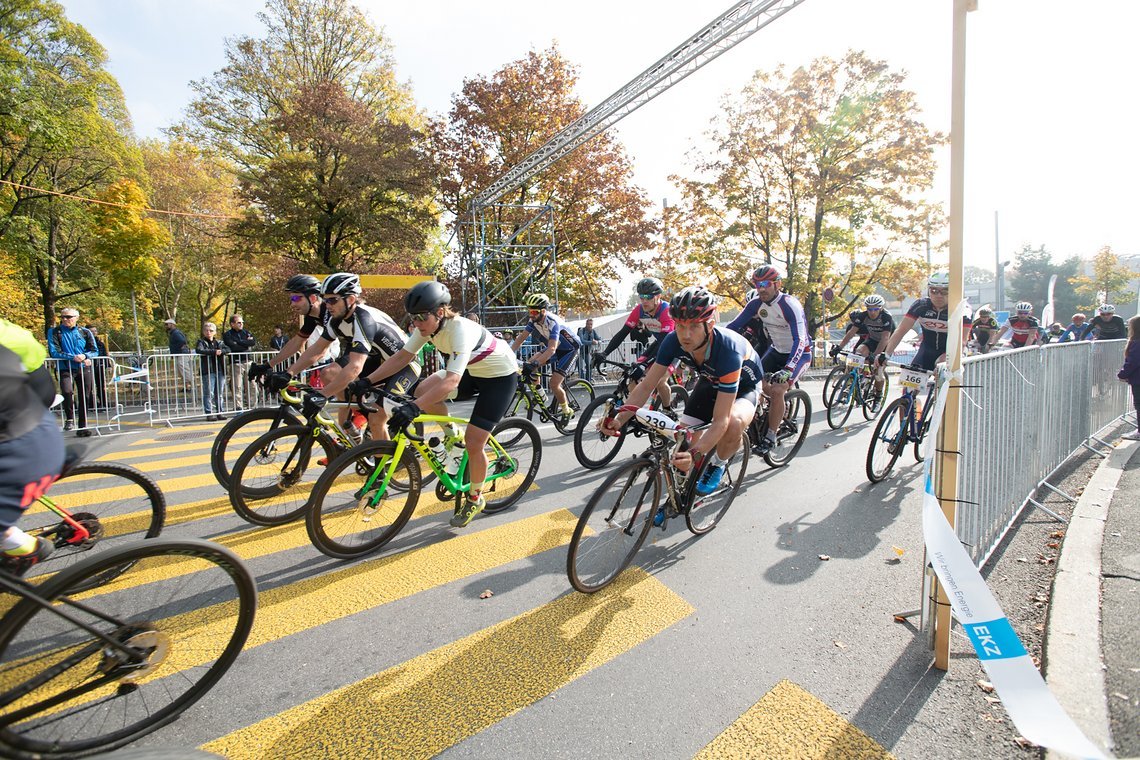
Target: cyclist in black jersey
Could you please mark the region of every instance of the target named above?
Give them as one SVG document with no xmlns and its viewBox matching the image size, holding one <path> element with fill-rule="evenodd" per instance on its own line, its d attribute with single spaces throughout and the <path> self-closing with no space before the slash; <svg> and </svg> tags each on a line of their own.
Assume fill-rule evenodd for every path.
<svg viewBox="0 0 1140 760">
<path fill-rule="evenodd" d="M 984 305 L 978 309 L 972 322 L 970 333 L 970 340 L 974 342 L 977 349 L 980 353 L 987 353 L 997 341 L 999 333 L 999 326 L 990 307 Z"/>
<path fill-rule="evenodd" d="M 891 355 L 903 339 L 917 324 L 923 329 L 919 351 L 911 363 L 931 372 L 938 362 L 945 358 L 949 329 L 948 297 L 949 293 L 949 274 L 943 270 L 932 274 L 928 281 L 928 297 L 915 300 L 893 334 L 881 359 Z M 970 318 L 964 315 L 962 339 L 963 343 L 969 337 Z"/>
<path fill-rule="evenodd" d="M 328 311 L 320 297 L 321 283 L 316 277 L 309 275 L 293 275 L 286 283 L 284 289 L 290 298 L 290 309 L 302 321 L 298 331 L 279 350 L 277 354 L 264 363 L 252 365 L 249 372 L 251 380 L 266 373 L 299 352 L 305 352 L 314 364 L 320 364 L 322 359 L 333 359 L 339 344 L 333 344 L 323 352 L 309 344 L 312 335 L 321 331 L 329 319 Z M 321 368 L 321 379 L 323 383 L 330 383 L 340 369 L 340 364 L 329 363 Z"/>
<path fill-rule="evenodd" d="M 1115 314 L 1115 306 L 1110 304 L 1102 304 L 1098 309 L 1098 313 L 1089 323 L 1085 336 L 1091 340 L 1110 340 L 1123 339 L 1127 337 L 1127 328 L 1123 319 Z"/>
<path fill-rule="evenodd" d="M 55 386 L 44 360 L 48 352 L 30 332 L 4 319 L 0 319 L 0 566 L 12 573 L 21 574 L 50 555 L 54 545 L 47 539 L 30 536 L 15 525 L 20 516 L 58 477 L 64 463 L 64 446 L 62 434 L 49 408 L 55 396 Z"/>
<path fill-rule="evenodd" d="M 848 330 L 838 344 L 831 349 L 831 357 L 837 357 L 849 339 L 855 335 L 860 337 L 851 351 L 865 357 L 876 356 L 884 351 L 895 328 L 893 317 L 885 308 L 885 299 L 877 294 L 870 294 L 863 299 L 864 311 L 855 311 L 851 313 Z M 876 395 L 881 393 L 885 382 L 883 367 L 877 367 L 874 386 Z"/>
</svg>

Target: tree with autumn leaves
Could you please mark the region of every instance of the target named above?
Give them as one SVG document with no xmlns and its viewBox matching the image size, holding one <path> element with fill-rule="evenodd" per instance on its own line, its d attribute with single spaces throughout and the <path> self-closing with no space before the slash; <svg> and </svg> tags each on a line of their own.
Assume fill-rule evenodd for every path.
<svg viewBox="0 0 1140 760">
<path fill-rule="evenodd" d="M 856 51 L 839 59 L 821 58 L 793 71 L 758 72 L 740 94 L 729 100 L 709 131 L 714 150 L 695 161 L 693 178 L 676 178 L 684 198 L 671 219 L 678 243 L 668 256 L 676 276 L 703 281 L 722 297 L 742 300 L 749 270 L 761 263 L 775 263 L 787 271 L 786 288 L 802 300 L 813 329 L 829 318 L 841 316 L 876 285 L 898 294 L 919 292 L 926 261 L 917 256 L 929 229 L 938 230 L 943 224 L 939 209 L 922 201 L 931 186 L 935 169 L 934 150 L 945 139 L 919 121 L 915 95 L 904 87 L 904 75 Z M 839 298 L 825 313 L 822 291 L 830 286 Z"/>
</svg>

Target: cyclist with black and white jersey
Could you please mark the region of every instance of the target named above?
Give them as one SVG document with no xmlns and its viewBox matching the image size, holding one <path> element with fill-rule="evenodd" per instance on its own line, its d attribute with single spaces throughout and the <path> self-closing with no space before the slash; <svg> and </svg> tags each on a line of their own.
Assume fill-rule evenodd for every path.
<svg viewBox="0 0 1140 760">
<path fill-rule="evenodd" d="M 349 384 L 358 377 L 370 374 L 397 353 L 407 341 L 407 336 L 385 312 L 365 304 L 359 277 L 351 273 L 337 273 L 328 276 L 321 285 L 321 295 L 329 320 L 323 325 L 320 338 L 282 373 L 271 374 L 266 384 L 271 391 L 279 390 L 306 369 L 334 342 L 344 338 L 350 342 L 347 352 L 338 361 L 342 369 L 321 391 L 324 396 L 333 397 L 342 393 Z M 418 380 L 420 366 L 413 362 L 391 377 L 386 386 L 392 393 L 408 393 Z M 375 441 L 387 438 L 386 427 L 387 411 L 381 409 L 369 415 L 369 428 Z M 347 420 L 347 410 L 341 410 L 342 422 Z"/>
<path fill-rule="evenodd" d="M 928 280 L 927 297 L 916 300 L 911 306 L 892 335 L 884 353 L 879 358 L 883 362 L 891 355 L 906 335 L 918 324 L 922 332 L 920 347 L 911 364 L 933 372 L 938 362 L 944 360 L 947 348 L 949 311 L 948 312 L 949 274 L 943 270 L 932 274 Z M 968 338 L 971 322 L 969 316 L 963 316 L 962 342 Z"/>
<path fill-rule="evenodd" d="M 299 274 L 288 278 L 284 288 L 290 299 L 290 309 L 301 322 L 299 329 L 279 350 L 277 354 L 264 363 L 252 365 L 250 369 L 251 380 L 260 374 L 267 374 L 270 369 L 284 362 L 299 352 L 306 351 L 319 339 L 324 327 L 330 318 L 327 308 L 321 299 L 321 282 L 315 276 Z M 313 349 L 313 368 L 320 369 L 322 382 L 329 383 L 341 366 L 333 363 L 339 356 L 340 344 L 337 340 L 320 353 Z"/>
<path fill-rule="evenodd" d="M 831 349 L 830 355 L 834 358 L 841 352 L 849 339 L 855 335 L 859 336 L 852 351 L 864 357 L 876 356 L 884 350 L 896 326 L 893 317 L 885 308 L 885 300 L 879 294 L 870 294 L 863 299 L 864 311 L 852 311 L 850 318 L 850 324 L 846 333 L 836 346 Z M 876 372 L 874 391 L 876 395 L 881 393 L 885 379 L 882 366 Z"/>
<path fill-rule="evenodd" d="M 635 287 L 638 303 L 603 350 L 595 355 L 595 366 L 619 346 L 628 337 L 646 346 L 635 360 L 636 366 L 629 376 L 630 389 L 635 389 L 655 359 L 662 339 L 674 330 L 675 323 L 668 302 L 664 300 L 664 285 L 660 279 L 653 277 L 643 277 Z M 657 389 L 662 411 L 673 417 L 671 392 L 667 374 L 658 384 Z"/>
<path fill-rule="evenodd" d="M 350 386 L 349 393 L 357 397 L 373 384 L 378 384 L 410 365 L 421 348 L 429 343 L 449 356 L 445 368 L 424 379 L 415 389 L 415 402 L 399 407 L 392 414 L 391 425 L 405 426 L 421 413 L 448 415 L 446 401 L 456 395 L 461 378 L 466 374 L 478 392 L 464 436 L 471 487 L 464 499 L 458 499 L 450 525 L 464 528 L 487 504 L 482 492 L 488 464 L 484 447 L 492 431 L 503 418 L 515 394 L 519 369 L 513 350 L 505 341 L 493 335 L 481 325 L 458 315 L 450 306 L 452 296 L 444 284 L 432 281 L 418 283 L 405 295 L 405 309 L 414 324 L 413 334 L 394 356 L 373 372 Z M 445 446 L 454 445 L 455 441 L 447 440 Z"/>
<path fill-rule="evenodd" d="M 764 374 L 763 391 L 769 398 L 769 419 L 777 422 L 770 424 L 765 438 L 757 445 L 761 454 L 778 445 L 776 432 L 785 413 L 785 394 L 810 364 L 812 344 L 803 307 L 795 297 L 781 291 L 783 273 L 774 265 L 762 264 L 752 274 L 752 283 L 758 294 L 727 327 L 739 333 L 753 320 L 759 320 L 768 338 L 769 346 L 759 360 Z"/>
<path fill-rule="evenodd" d="M 549 362 L 552 368 L 550 390 L 558 407 L 558 411 L 567 421 L 573 414 L 562 386 L 565 378 L 574 368 L 577 355 L 581 345 L 577 336 L 558 315 L 549 310 L 551 303 L 549 297 L 541 293 L 535 293 L 526 297 L 525 303 L 528 313 L 528 322 L 511 345 L 512 351 L 517 352 L 525 340 L 532 335 L 547 347 L 523 364 L 523 376 L 530 382 L 535 369 Z"/>
</svg>

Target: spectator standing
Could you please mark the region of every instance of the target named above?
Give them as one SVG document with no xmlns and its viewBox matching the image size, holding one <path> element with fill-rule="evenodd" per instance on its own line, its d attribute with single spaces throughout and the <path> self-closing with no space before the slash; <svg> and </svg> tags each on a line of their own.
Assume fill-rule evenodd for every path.
<svg viewBox="0 0 1140 760">
<path fill-rule="evenodd" d="M 600 335 L 594 328 L 593 319 L 587 319 L 583 327 L 578 328 L 577 334 L 582 346 L 579 356 L 579 375 L 592 382 L 592 355 L 595 349 L 600 343 L 602 339 Z"/>
<path fill-rule="evenodd" d="M 1140 315 L 1132 317 L 1128 323 L 1128 342 L 1125 349 L 1125 358 L 1122 368 L 1118 374 L 1118 378 L 1131 386 L 1132 399 L 1137 415 L 1137 430 L 1124 435 L 1123 438 L 1129 440 L 1140 440 Z"/>
<path fill-rule="evenodd" d="M 99 358 L 93 362 L 93 370 L 95 385 L 94 396 L 96 409 L 108 410 L 108 404 L 106 390 L 106 371 L 108 367 L 108 360 L 109 354 L 105 343 L 101 340 L 96 326 L 87 323 L 86 328 L 94 338 Z"/>
<path fill-rule="evenodd" d="M 289 339 L 284 335 L 282 326 L 277 324 L 274 328 L 274 333 L 270 340 L 270 347 L 276 351 L 280 351 Z"/>
<path fill-rule="evenodd" d="M 60 324 L 47 330 L 48 347 L 52 357 L 58 360 L 58 378 L 65 416 L 64 430 L 72 430 L 75 426 L 76 410 L 78 414 L 78 436 L 85 437 L 92 435 L 87 426 L 87 411 L 94 406 L 93 394 L 94 390 L 93 358 L 99 356 L 94 337 L 87 329 L 78 326 L 79 311 L 68 306 L 60 312 Z M 77 391 L 79 397 L 77 404 L 75 398 Z"/>
<path fill-rule="evenodd" d="M 200 358 L 200 370 L 202 381 L 204 410 L 207 420 L 222 419 L 224 408 L 225 356 L 230 350 L 217 336 L 217 329 L 214 323 L 208 322 L 203 325 L 201 336 L 198 340 L 195 349 Z"/>
<path fill-rule="evenodd" d="M 168 335 L 169 352 L 174 358 L 175 371 L 184 390 L 188 393 L 192 391 L 192 378 L 190 364 L 191 349 L 186 335 L 176 327 L 176 321 L 172 318 L 168 318 L 163 323 Z"/>
<path fill-rule="evenodd" d="M 1077 313 L 1072 315 L 1071 322 L 1069 326 L 1065 329 L 1058 341 L 1061 343 L 1073 341 L 1079 341 L 1085 338 L 1088 328 L 1086 315 L 1082 313 Z"/>
<path fill-rule="evenodd" d="M 253 401 L 245 365 L 251 360 L 247 353 L 252 350 L 257 343 L 252 333 L 244 328 L 244 320 L 240 314 L 233 314 L 230 319 L 230 327 L 224 334 L 222 338 L 228 350 L 233 356 L 232 360 L 234 365 L 233 384 L 234 405 L 236 410 L 243 410 L 247 401 L 252 407 Z"/>
</svg>

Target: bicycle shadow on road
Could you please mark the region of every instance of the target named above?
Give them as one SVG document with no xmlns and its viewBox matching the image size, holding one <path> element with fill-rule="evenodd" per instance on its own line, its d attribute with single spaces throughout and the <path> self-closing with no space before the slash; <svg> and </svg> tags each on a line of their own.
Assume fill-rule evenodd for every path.
<svg viewBox="0 0 1140 760">
<path fill-rule="evenodd" d="M 899 517 L 903 501 L 921 486 L 920 479 L 900 476 L 874 487 L 864 484 L 840 500 L 831 511 L 816 522 L 807 522 L 812 511 L 777 527 L 776 549 L 788 553 L 765 571 L 765 578 L 773 583 L 789 585 L 805 581 L 815 573 L 822 563 L 818 556 L 825 555 L 835 559 L 857 559 L 868 555 L 880 545 L 879 534 Z"/>
</svg>

